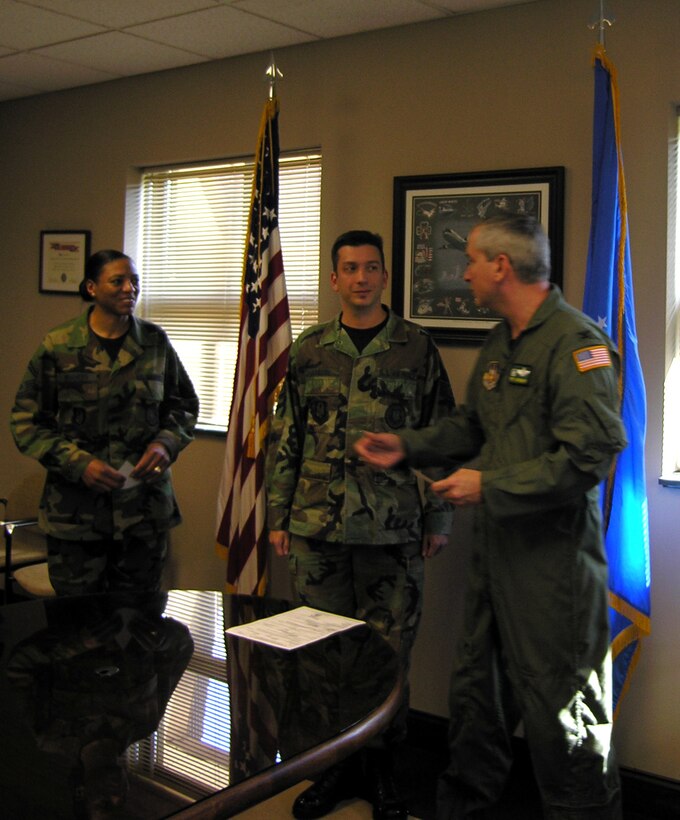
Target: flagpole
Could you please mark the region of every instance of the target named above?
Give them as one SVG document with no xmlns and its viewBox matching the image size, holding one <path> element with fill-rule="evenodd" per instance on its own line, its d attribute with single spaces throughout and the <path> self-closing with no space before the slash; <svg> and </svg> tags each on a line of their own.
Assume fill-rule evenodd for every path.
<svg viewBox="0 0 680 820">
<path fill-rule="evenodd" d="M 275 61 L 273 52 L 270 52 L 270 63 L 264 75 L 268 78 L 269 86 L 269 100 L 274 99 L 276 95 L 276 83 L 278 78 L 283 78 L 283 74 L 279 69 Z"/>
<path fill-rule="evenodd" d="M 595 17 L 591 19 L 591 23 L 587 26 L 592 30 L 598 29 L 598 44 L 605 50 L 605 26 L 612 27 L 616 19 L 610 14 L 608 9 L 605 9 L 605 4 L 604 0 L 599 0 L 598 7 Z"/>
<path fill-rule="evenodd" d="M 593 173 L 591 208 L 591 226 L 584 293 L 584 310 L 615 340 L 620 356 L 619 388 L 621 399 L 621 412 L 629 444 L 617 457 L 602 488 L 601 505 L 609 574 L 609 592 L 614 718 L 618 716 L 622 697 L 628 689 L 630 678 L 640 656 L 642 639 L 651 633 L 649 534 L 644 458 L 646 430 L 646 395 L 637 341 L 628 223 L 628 209 L 621 143 L 619 94 L 616 68 L 607 56 L 604 44 L 604 30 L 614 22 L 600 3 L 599 21 L 590 27 L 599 29 L 598 43 L 594 46 Z"/>
</svg>

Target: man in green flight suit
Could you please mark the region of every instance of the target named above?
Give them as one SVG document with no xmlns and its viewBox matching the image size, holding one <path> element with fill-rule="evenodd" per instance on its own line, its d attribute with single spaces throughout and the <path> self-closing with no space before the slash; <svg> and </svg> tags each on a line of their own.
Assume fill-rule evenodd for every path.
<svg viewBox="0 0 680 820">
<path fill-rule="evenodd" d="M 556 820 L 617 820 L 621 817 L 619 779 L 611 744 L 612 711 L 606 562 L 597 489 L 626 440 L 619 412 L 617 352 L 608 336 L 586 316 L 566 303 L 557 287 L 549 283 L 549 242 L 539 223 L 526 216 L 494 216 L 476 226 L 468 236 L 466 281 L 470 283 L 476 302 L 504 318 L 488 336 L 470 380 L 466 405 L 428 430 L 364 436 L 355 446 L 361 458 L 380 470 L 402 465 L 435 465 L 445 456 L 464 461 L 476 458 L 474 469 L 461 468 L 431 488 L 454 505 L 476 505 L 475 536 L 470 564 L 462 640 L 451 680 L 450 763 L 439 784 L 437 820 L 485 819 L 501 796 L 511 765 L 511 736 L 522 719 L 547 819 Z"/>
<path fill-rule="evenodd" d="M 331 285 L 341 301 L 341 313 L 329 322 L 304 330 L 291 349 L 287 376 L 272 425 L 272 444 L 268 453 L 268 522 L 270 542 L 278 555 L 287 556 L 298 598 L 309 606 L 361 619 L 375 627 L 398 652 L 406 675 L 422 607 L 424 559 L 435 555 L 447 543 L 451 525 L 452 507 L 427 491 L 423 505 L 416 476 L 403 466 L 377 473 L 359 461 L 351 447 L 364 430 L 382 431 L 426 427 L 453 410 L 453 397 L 448 377 L 433 340 L 422 328 L 399 317 L 380 302 L 387 280 L 381 236 L 367 231 L 351 231 L 340 236 L 333 245 Z M 299 818 L 322 817 L 339 801 L 358 794 L 363 774 L 376 819 L 405 818 L 407 813 L 393 781 L 393 750 L 404 737 L 408 698 L 405 694 L 403 707 L 381 740 L 381 748 L 368 750 L 366 770 L 356 760 L 331 768 L 295 801 L 292 814 Z"/>
</svg>

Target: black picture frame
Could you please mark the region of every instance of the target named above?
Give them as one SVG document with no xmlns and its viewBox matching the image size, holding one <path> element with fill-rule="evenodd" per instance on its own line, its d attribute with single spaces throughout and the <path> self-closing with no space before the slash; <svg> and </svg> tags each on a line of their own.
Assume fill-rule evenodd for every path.
<svg viewBox="0 0 680 820">
<path fill-rule="evenodd" d="M 39 293 L 79 294 L 79 284 L 83 280 L 86 260 L 90 254 L 91 232 L 87 230 L 63 229 L 65 230 L 44 230 L 40 232 L 40 252 Z"/>
<path fill-rule="evenodd" d="M 462 278 L 466 267 L 465 244 L 470 229 L 481 220 L 499 212 L 532 212 L 546 228 L 551 244 L 551 281 L 562 286 L 564 214 L 564 166 L 431 175 L 394 177 L 392 307 L 398 314 L 426 328 L 438 342 L 480 342 L 500 318 L 475 305 L 469 285 Z"/>
</svg>

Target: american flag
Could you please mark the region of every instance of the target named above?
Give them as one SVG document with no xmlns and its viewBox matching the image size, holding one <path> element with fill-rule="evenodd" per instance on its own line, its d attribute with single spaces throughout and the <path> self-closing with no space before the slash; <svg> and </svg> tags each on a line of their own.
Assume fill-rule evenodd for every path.
<svg viewBox="0 0 680 820">
<path fill-rule="evenodd" d="M 606 346 L 595 346 L 578 350 L 573 353 L 578 369 L 582 372 L 599 367 L 612 366 L 610 354 Z"/>
<path fill-rule="evenodd" d="M 265 525 L 265 498 L 264 479 L 266 443 L 269 417 L 276 389 L 284 377 L 291 340 L 291 329 L 278 226 L 278 100 L 272 97 L 265 105 L 260 126 L 255 162 L 249 231 L 244 263 L 243 288 L 240 317 L 239 346 L 226 446 L 226 456 L 218 500 L 217 552 L 227 560 L 226 590 L 246 594 L 264 594 L 266 581 L 267 535 Z"/>
</svg>

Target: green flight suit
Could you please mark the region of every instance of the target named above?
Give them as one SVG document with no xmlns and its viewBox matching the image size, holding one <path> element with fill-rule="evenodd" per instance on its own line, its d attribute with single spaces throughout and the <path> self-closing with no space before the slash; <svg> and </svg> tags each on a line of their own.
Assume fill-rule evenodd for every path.
<svg viewBox="0 0 680 820">
<path fill-rule="evenodd" d="M 426 332 L 389 311 L 388 321 L 360 354 L 339 319 L 304 330 L 291 348 L 286 381 L 274 415 L 267 473 L 268 508 L 267 521 L 270 530 L 288 530 L 292 535 L 289 565 L 299 599 L 311 606 L 369 621 L 399 652 L 406 671 L 421 612 L 424 571 L 422 552 L 423 533 L 447 535 L 451 529 L 452 507 L 430 494 L 423 505 L 416 476 L 406 467 L 377 472 L 357 458 L 352 446 L 365 429 L 378 432 L 425 427 L 451 411 L 454 403 L 450 383 L 435 344 Z M 404 713 L 396 720 L 403 732 Z"/>
<path fill-rule="evenodd" d="M 611 746 L 611 691 L 608 655 L 609 640 L 607 572 L 597 488 L 626 439 L 619 413 L 618 356 L 610 340 L 591 320 L 567 304 L 554 286 L 520 337 L 512 341 L 507 323 L 501 322 L 489 335 L 470 380 L 466 404 L 451 417 L 420 433 L 402 432 L 410 465 L 437 464 L 443 455 L 460 459 L 475 459 L 482 478 L 482 502 L 476 509 L 475 536 L 470 566 L 462 642 L 451 684 L 450 766 L 440 784 L 439 818 L 467 818 L 499 799 L 510 767 L 510 738 L 521 718 L 548 818 L 617 818 L 619 782 Z"/>
<path fill-rule="evenodd" d="M 39 523 L 48 536 L 69 542 L 114 541 L 156 539 L 181 521 L 168 470 L 156 480 L 107 493 L 94 493 L 80 480 L 88 464 L 97 457 L 118 470 L 127 462 L 135 465 L 153 440 L 165 445 L 172 462 L 192 439 L 198 411 L 198 400 L 189 378 L 163 329 L 151 323 L 131 317 L 131 327 L 114 362 L 89 331 L 88 311 L 49 332 L 31 360 L 19 388 L 11 416 L 11 429 L 19 451 L 38 460 L 48 471 L 39 510 Z"/>
</svg>

